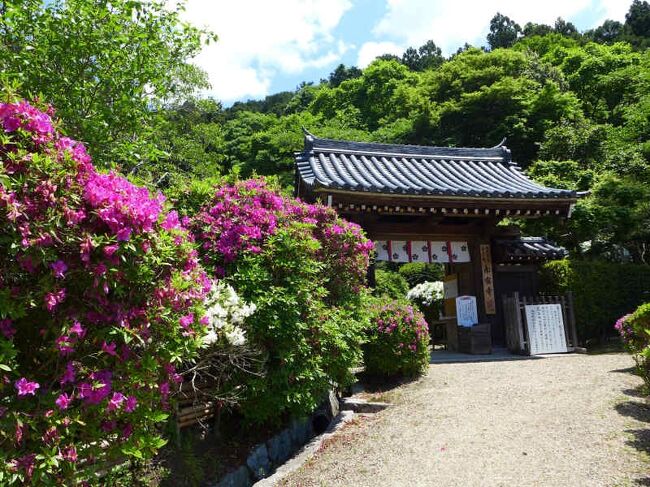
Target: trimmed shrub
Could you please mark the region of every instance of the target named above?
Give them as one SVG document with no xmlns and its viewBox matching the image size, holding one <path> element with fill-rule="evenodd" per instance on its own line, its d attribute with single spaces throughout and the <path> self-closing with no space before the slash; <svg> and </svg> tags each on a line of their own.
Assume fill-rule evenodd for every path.
<svg viewBox="0 0 650 487">
<path fill-rule="evenodd" d="M 637 308 L 635 312 L 624 316 L 617 321 L 614 328 L 619 332 L 627 350 L 632 354 L 636 362 L 639 374 L 643 379 L 645 383 L 647 393 L 650 393 L 650 303 L 646 303 Z"/>
<path fill-rule="evenodd" d="M 602 339 L 613 333 L 612 324 L 620 316 L 631 312 L 638 306 L 650 298 L 650 266 L 646 265 L 608 263 L 604 262 L 562 260 L 547 262 L 540 271 L 540 286 L 545 292 L 562 293 L 572 291 L 574 296 L 576 320 L 579 336 L 583 342 L 590 339 Z"/>
<path fill-rule="evenodd" d="M 249 180 L 219 189 L 210 203 L 195 217 L 193 225 L 206 263 L 214 272 L 233 284 L 243 298 L 256 304 L 256 311 L 244 324 L 250 343 L 260 349 L 264 355 L 265 376 L 246 378 L 241 411 L 249 421 L 258 423 L 277 420 L 288 414 L 300 415 L 312 411 L 333 384 L 348 385 L 353 379 L 349 371 L 361 358 L 362 330 L 365 326 L 365 308 L 361 303 L 364 293 L 364 282 L 372 244 L 363 235 L 359 226 L 343 221 L 332 209 L 317 205 L 308 205 L 294 199 L 282 197 L 263 180 Z"/>
<path fill-rule="evenodd" d="M 155 426 L 166 419 L 173 386 L 182 380 L 176 369 L 183 361 L 193 358 L 202 345 L 204 298 L 212 283 L 199 265 L 192 240 L 174 212 L 165 212 L 163 195 L 151 195 L 147 189 L 135 186 L 114 172 L 104 174 L 96 171 L 83 145 L 57 133 L 50 109 L 44 112 L 23 101 L 0 104 L 0 311 L 0 484 L 72 485 L 82 481 L 98 483 L 97 471 L 106 472 L 107 462 L 149 458 L 165 443 Z"/>
<path fill-rule="evenodd" d="M 371 311 L 371 325 L 368 331 L 367 341 L 363 347 L 363 355 L 366 372 L 371 375 L 392 376 L 396 375 L 411 376 L 423 373 L 429 364 L 429 337 L 428 326 L 422 314 L 411 306 L 398 301 L 393 301 L 387 304 L 374 304 Z"/>
<path fill-rule="evenodd" d="M 409 289 L 408 282 L 398 273 L 387 270 L 375 269 L 375 279 L 376 281 L 373 293 L 376 296 L 385 296 L 392 299 L 404 299 Z"/>
<path fill-rule="evenodd" d="M 444 276 L 444 269 L 442 264 L 432 264 L 420 262 L 412 262 L 410 263 L 405 263 L 400 266 L 398 271 L 400 275 L 406 279 L 410 288 L 412 288 L 419 284 L 426 282 L 430 282 L 441 281 Z"/>
</svg>

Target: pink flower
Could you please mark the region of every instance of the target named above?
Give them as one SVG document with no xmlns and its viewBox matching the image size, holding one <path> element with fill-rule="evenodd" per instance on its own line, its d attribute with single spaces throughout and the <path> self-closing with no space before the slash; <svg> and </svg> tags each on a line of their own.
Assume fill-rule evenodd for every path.
<svg viewBox="0 0 650 487">
<path fill-rule="evenodd" d="M 59 351 L 61 355 L 66 355 L 70 354 L 74 352 L 74 348 L 72 346 L 73 343 L 71 337 L 64 335 L 57 338 L 55 342 L 56 346 Z"/>
<path fill-rule="evenodd" d="M 15 386 L 18 391 L 18 396 L 20 397 L 28 395 L 35 395 L 36 391 L 41 386 L 36 382 L 32 382 L 23 377 L 15 382 Z"/>
<path fill-rule="evenodd" d="M 57 291 L 48 293 L 45 295 L 44 299 L 47 310 L 51 312 L 65 299 L 66 295 L 66 289 L 62 288 Z"/>
<path fill-rule="evenodd" d="M 167 215 L 164 221 L 161 225 L 165 230 L 169 231 L 180 227 L 180 221 L 179 223 L 178 213 L 175 211 L 170 211 Z"/>
<path fill-rule="evenodd" d="M 98 404 L 110 394 L 112 383 L 112 373 L 106 370 L 90 373 L 90 377 L 92 383 L 85 382 L 78 384 L 79 397 L 84 400 L 86 404 L 94 405 Z"/>
<path fill-rule="evenodd" d="M 52 426 L 46 430 L 42 437 L 43 442 L 47 444 L 50 444 L 59 438 L 59 434 L 57 428 L 54 426 Z"/>
<path fill-rule="evenodd" d="M 77 461 L 78 457 L 76 449 L 74 446 L 70 446 L 63 450 L 62 454 L 62 458 L 67 461 L 73 463 Z"/>
<path fill-rule="evenodd" d="M 55 278 L 60 279 L 64 278 L 65 274 L 68 269 L 67 265 L 61 260 L 57 260 L 57 261 L 51 264 L 50 267 L 52 268 L 53 272 Z"/>
<path fill-rule="evenodd" d="M 54 403 L 62 410 L 64 410 L 68 408 L 71 401 L 71 397 L 67 394 L 65 393 L 60 394 Z"/>
<path fill-rule="evenodd" d="M 124 411 L 128 413 L 133 412 L 137 406 L 137 400 L 135 396 L 131 395 L 127 397 L 125 404 Z"/>
<path fill-rule="evenodd" d="M 180 318 L 179 322 L 182 328 L 187 329 L 194 321 L 194 315 L 195 314 L 191 313 L 189 314 L 184 316 Z"/>
<path fill-rule="evenodd" d="M 109 257 L 113 256 L 116 251 L 118 250 L 119 246 L 120 245 L 114 244 L 110 245 L 108 245 L 103 248 L 103 252 L 105 256 Z"/>
<path fill-rule="evenodd" d="M 108 343 L 105 340 L 102 345 L 102 351 L 108 354 L 113 356 L 117 356 L 116 350 L 117 346 L 116 343 L 112 342 Z"/>
<path fill-rule="evenodd" d="M 0 319 L 0 331 L 4 336 L 5 338 L 10 339 L 11 339 L 16 332 L 15 328 L 12 325 L 12 321 L 9 319 Z"/>
<path fill-rule="evenodd" d="M 66 365 L 65 371 L 61 379 L 61 384 L 69 383 L 73 383 L 75 380 L 75 374 L 74 367 L 72 363 L 73 362 L 68 362 Z"/>
<path fill-rule="evenodd" d="M 15 435 L 14 436 L 16 445 L 20 445 L 23 441 L 23 440 L 27 431 L 27 427 L 28 426 L 23 423 L 22 424 L 16 423 L 15 431 Z"/>
<path fill-rule="evenodd" d="M 33 473 L 36 455 L 35 453 L 31 453 L 24 456 L 10 461 L 9 463 L 11 470 L 16 471 L 20 469 L 24 470 L 26 475 L 27 479 L 31 479 Z"/>
<path fill-rule="evenodd" d="M 118 392 L 114 392 L 111 398 L 108 403 L 107 408 L 106 408 L 108 412 L 111 412 L 116 410 L 119 409 L 126 398 L 123 394 Z"/>
<path fill-rule="evenodd" d="M 83 338 L 85 336 L 86 332 L 86 331 L 79 322 L 75 320 L 72 327 L 70 328 L 69 333 L 77 335 L 79 338 Z"/>
</svg>

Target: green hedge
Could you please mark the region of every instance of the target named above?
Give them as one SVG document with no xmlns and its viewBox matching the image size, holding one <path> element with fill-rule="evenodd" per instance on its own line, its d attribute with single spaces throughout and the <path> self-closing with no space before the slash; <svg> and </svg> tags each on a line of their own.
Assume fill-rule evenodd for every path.
<svg viewBox="0 0 650 487">
<path fill-rule="evenodd" d="M 590 339 L 601 339 L 616 333 L 613 327 L 618 318 L 633 311 L 642 303 L 650 300 L 650 265 L 621 264 L 587 261 L 560 260 L 546 263 L 540 271 L 542 290 L 547 292 L 564 293 L 571 290 L 574 296 L 576 319 L 579 337 L 583 342 Z"/>
<path fill-rule="evenodd" d="M 429 264 L 421 262 L 413 262 L 411 263 L 406 263 L 400 266 L 398 271 L 400 275 L 406 279 L 410 288 L 414 287 L 418 284 L 425 282 L 430 282 L 441 281 L 444 276 L 444 267 L 440 264 Z"/>
<path fill-rule="evenodd" d="M 387 296 L 393 299 L 405 299 L 409 289 L 409 285 L 405 278 L 400 275 L 399 273 L 388 270 L 377 269 L 375 272 L 375 278 L 376 282 L 373 294 L 376 296 Z"/>
</svg>

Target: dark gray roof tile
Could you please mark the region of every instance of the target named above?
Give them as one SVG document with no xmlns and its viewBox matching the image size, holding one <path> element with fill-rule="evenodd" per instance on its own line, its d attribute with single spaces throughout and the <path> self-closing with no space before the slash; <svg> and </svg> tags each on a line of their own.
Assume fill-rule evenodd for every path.
<svg viewBox="0 0 650 487">
<path fill-rule="evenodd" d="M 300 179 L 310 188 L 327 188 L 358 192 L 492 198 L 543 198 L 574 199 L 579 195 L 575 191 L 543 187 L 527 178 L 516 164 L 511 161 L 510 151 L 504 146 L 489 148 L 461 148 L 384 144 L 322 139 L 306 133 L 304 151 L 296 155 L 296 165 Z"/>
</svg>

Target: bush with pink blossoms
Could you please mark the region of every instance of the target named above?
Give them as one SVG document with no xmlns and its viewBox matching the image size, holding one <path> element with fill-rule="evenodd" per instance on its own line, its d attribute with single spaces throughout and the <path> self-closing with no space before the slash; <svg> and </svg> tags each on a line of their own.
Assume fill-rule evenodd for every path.
<svg viewBox="0 0 650 487">
<path fill-rule="evenodd" d="M 192 240 L 174 212 L 165 212 L 163 195 L 153 195 L 115 173 L 97 173 L 83 145 L 59 134 L 50 109 L 42 110 L 24 101 L 0 103 L 0 464 L 0 484 L 73 485 L 79 482 L 99 483 L 95 473 L 125 458 L 144 459 L 153 455 L 163 443 L 156 425 L 165 420 L 170 407 L 170 394 L 181 379 L 176 368 L 197 354 L 205 329 L 203 300 L 212 283 L 200 266 Z"/>
<path fill-rule="evenodd" d="M 644 381 L 646 389 L 646 394 L 650 394 L 650 302 L 640 306 L 632 313 L 624 316 L 617 320 L 615 327 L 620 334 L 625 347 L 634 358 L 637 365 L 637 371 Z"/>
<path fill-rule="evenodd" d="M 368 331 L 368 339 L 363 348 L 363 354 L 366 371 L 369 375 L 390 376 L 398 375 L 411 376 L 419 374 L 425 371 L 429 363 L 429 340 L 428 326 L 422 314 L 411 306 L 398 301 L 393 301 L 386 304 L 375 303 L 371 312 L 371 326 Z"/>
<path fill-rule="evenodd" d="M 355 295 L 364 286 L 370 254 L 374 247 L 371 241 L 367 239 L 360 226 L 340 218 L 334 209 L 318 204 L 306 204 L 297 199 L 280 196 L 278 188 L 272 187 L 264 179 L 252 179 L 218 188 L 212 201 L 201 209 L 194 219 L 195 234 L 201 245 L 206 260 L 219 276 L 237 267 L 237 258 L 246 253 L 259 253 L 265 242 L 281 228 L 293 223 L 304 223 L 309 225 L 309 234 L 320 243 L 316 258 L 323 264 L 323 270 L 330 301 L 344 299 L 350 294 Z"/>
<path fill-rule="evenodd" d="M 241 406 L 244 414 L 251 422 L 274 421 L 291 414 L 297 415 L 309 412 L 321 401 L 325 393 L 336 384 L 344 386 L 354 379 L 349 369 L 360 362 L 363 331 L 367 321 L 365 308 L 362 303 L 365 277 L 372 245 L 357 225 L 344 221 L 331 209 L 318 205 L 309 205 L 292 198 L 283 197 L 263 180 L 248 180 L 218 189 L 212 201 L 201 210 L 194 219 L 193 228 L 207 266 L 232 284 L 246 301 L 255 303 L 256 311 L 243 325 L 250 343 L 263 352 L 266 375 L 245 378 L 245 392 Z"/>
</svg>

